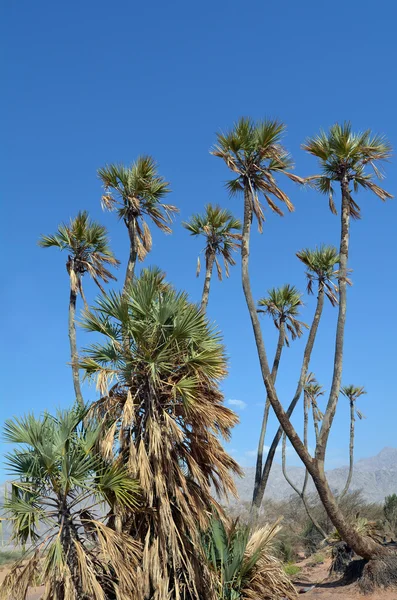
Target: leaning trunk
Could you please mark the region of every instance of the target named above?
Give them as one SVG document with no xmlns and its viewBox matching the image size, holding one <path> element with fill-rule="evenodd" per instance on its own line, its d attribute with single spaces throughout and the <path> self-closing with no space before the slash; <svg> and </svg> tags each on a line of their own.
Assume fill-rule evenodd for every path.
<svg viewBox="0 0 397 600">
<path fill-rule="evenodd" d="M 131 284 L 133 280 L 134 276 L 135 269 L 137 257 L 136 238 L 136 225 L 135 220 L 136 219 L 132 218 L 128 221 L 127 225 L 130 243 L 130 250 L 128 262 L 126 271 L 126 275 L 123 290 L 123 295 L 125 294 L 128 288 Z"/>
<path fill-rule="evenodd" d="M 349 183 L 345 175 L 341 182 L 342 207 L 341 216 L 341 229 L 340 252 L 338 282 L 339 286 L 339 305 L 335 347 L 333 376 L 329 398 L 326 410 L 323 419 L 318 442 L 316 448 L 316 458 L 319 464 L 320 469 L 324 472 L 324 464 L 326 448 L 329 435 L 335 414 L 342 380 L 343 354 L 345 324 L 346 320 L 347 298 L 347 271 L 349 239 L 350 202 L 349 187 Z"/>
<path fill-rule="evenodd" d="M 298 402 L 301 395 L 308 370 L 312 353 L 324 305 L 324 288 L 320 284 L 318 292 L 316 308 L 312 323 L 305 348 L 300 376 L 294 397 L 287 411 L 287 417 L 291 416 Z M 258 511 L 261 505 L 278 445 L 281 439 L 283 431 L 281 425 L 276 433 L 269 450 L 267 456 L 259 484 L 255 486 L 253 498 L 253 505 Z"/>
<path fill-rule="evenodd" d="M 331 521 L 342 537 L 356 553 L 366 559 L 384 556 L 387 551 L 379 544 L 370 539 L 359 534 L 345 519 L 330 489 L 323 470 L 323 464 L 310 456 L 302 441 L 297 434 L 289 418 L 283 408 L 277 396 L 273 383 L 268 363 L 258 316 L 251 289 L 248 269 L 249 261 L 249 253 L 250 231 L 252 219 L 252 199 L 248 180 L 246 183 L 244 193 L 244 219 L 241 254 L 242 258 L 242 279 L 243 289 L 252 324 L 262 376 L 272 407 L 282 427 L 295 450 L 312 477 L 314 483 L 324 507 Z M 346 261 L 344 265 L 346 276 Z"/>
<path fill-rule="evenodd" d="M 68 330 L 70 345 L 72 372 L 75 395 L 78 404 L 82 407 L 84 406 L 84 401 L 82 395 L 79 376 L 78 358 L 76 336 L 75 319 L 77 295 L 76 287 L 71 279 L 71 284 L 69 306 L 69 315 Z"/>
<path fill-rule="evenodd" d="M 215 258 L 215 254 L 211 252 L 206 257 L 206 271 L 203 290 L 201 304 L 201 308 L 203 312 L 205 312 L 208 304 L 209 295 L 211 279 L 214 262 Z"/>
<path fill-rule="evenodd" d="M 349 471 L 347 480 L 344 488 L 338 500 L 339 503 L 347 493 L 349 489 L 351 482 L 353 473 L 354 455 L 354 441 L 355 419 L 355 409 L 354 402 L 350 400 L 350 434 L 349 457 Z"/>
<path fill-rule="evenodd" d="M 262 424 L 258 446 L 256 468 L 254 488 L 254 497 L 255 497 L 257 489 L 261 481 L 264 444 L 266 434 L 268 418 L 270 409 L 270 401 L 267 396 L 263 416 Z M 272 369 L 272 373 L 273 382 L 275 383 L 277 377 L 278 369 L 285 340 L 285 325 L 284 321 L 280 321 L 278 341 Z"/>
</svg>

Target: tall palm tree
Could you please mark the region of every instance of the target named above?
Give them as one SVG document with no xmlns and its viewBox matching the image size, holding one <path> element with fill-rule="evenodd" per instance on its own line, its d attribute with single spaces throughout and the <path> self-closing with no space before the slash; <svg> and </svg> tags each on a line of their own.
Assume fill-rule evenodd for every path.
<svg viewBox="0 0 397 600">
<path fill-rule="evenodd" d="M 124 515 L 122 527 L 143 543 L 144 549 L 140 598 L 168 599 L 172 589 L 176 597 L 198 596 L 206 577 L 200 550 L 200 534 L 208 525 L 208 517 L 214 508 L 220 509 L 212 496 L 211 485 L 220 494 L 236 491 L 231 474 L 241 472 L 237 464 L 223 449 L 219 437 L 228 438 L 232 427 L 238 422 L 237 415 L 224 406 L 219 384 L 226 374 L 226 361 L 221 338 L 199 307 L 189 302 L 186 293 L 178 293 L 160 277 L 158 271 L 145 270 L 123 297 L 114 292 L 98 300 L 95 308 L 86 312 L 83 325 L 87 330 L 96 332 L 104 337 L 104 341 L 88 348 L 81 363 L 88 377 L 95 378 L 103 396 L 92 408 L 92 414 L 99 417 L 104 427 L 102 449 L 106 456 L 117 451 L 133 477 L 140 481 L 147 511 Z M 124 346 L 128 330 L 129 347 Z"/>
<path fill-rule="evenodd" d="M 206 271 L 202 296 L 201 305 L 202 310 L 206 310 L 208 302 L 212 272 L 215 263 L 219 280 L 222 280 L 222 269 L 218 260 L 218 256 L 223 259 L 226 276 L 229 277 L 229 265 L 235 265 L 235 261 L 233 257 L 233 252 L 239 248 L 241 237 L 241 222 L 233 216 L 231 212 L 216 205 L 206 204 L 204 214 L 194 214 L 189 221 L 183 223 L 183 226 L 194 236 L 203 236 L 206 241 L 205 251 Z M 199 275 L 201 267 L 200 259 L 198 256 L 197 267 L 197 276 Z"/>
<path fill-rule="evenodd" d="M 16 478 L 11 485 L 11 491 L 4 505 L 7 515 L 12 520 L 14 541 L 23 545 L 28 544 L 25 560 L 16 563 L 0 588 L 0 597 L 24 600 L 29 586 L 39 577 L 45 585 L 43 600 L 103 600 L 110 597 L 135 597 L 136 581 L 135 574 L 140 557 L 140 546 L 129 536 L 117 534 L 105 524 L 106 514 L 102 509 L 116 498 L 126 509 L 137 510 L 139 487 L 123 467 L 106 464 L 94 449 L 101 433 L 98 427 L 84 424 L 85 410 L 58 411 L 55 416 L 46 414 L 38 420 L 31 415 L 5 422 L 5 440 L 17 446 L 6 458 L 10 472 Z"/>
<path fill-rule="evenodd" d="M 318 401 L 319 397 L 324 395 L 324 390 L 322 386 L 317 381 L 312 373 L 310 373 L 307 378 L 307 382 L 304 389 L 305 401 L 306 421 L 308 417 L 308 412 L 311 408 L 314 427 L 316 440 L 317 443 L 319 436 L 319 424 L 323 418 L 323 414 L 318 405 Z"/>
<path fill-rule="evenodd" d="M 354 448 L 355 426 L 355 418 L 356 414 L 359 419 L 363 419 L 364 417 L 363 413 L 356 408 L 356 402 L 359 397 L 367 393 L 364 387 L 357 387 L 353 385 L 349 385 L 341 388 L 341 393 L 349 400 L 350 410 L 350 432 L 349 455 L 349 468 L 348 477 L 344 488 L 339 498 L 339 503 L 348 491 L 351 483 L 353 473 L 354 461 Z"/>
<path fill-rule="evenodd" d="M 308 328 L 306 324 L 297 319 L 300 307 L 303 306 L 302 295 L 294 286 L 287 284 L 279 288 L 273 288 L 268 291 L 268 297 L 261 298 L 258 302 L 258 307 L 257 312 L 269 315 L 272 318 L 276 328 L 279 332 L 277 345 L 272 368 L 272 374 L 273 382 L 276 381 L 281 356 L 284 345 L 289 346 L 289 341 L 287 331 L 290 332 L 292 341 L 303 334 L 303 327 Z M 268 397 L 266 399 L 261 429 L 258 446 L 255 480 L 259 482 L 262 474 L 262 467 L 264 444 L 270 407 L 270 401 Z"/>
<path fill-rule="evenodd" d="M 336 208 L 334 200 L 335 185 L 339 186 L 341 194 L 341 221 L 338 282 L 339 292 L 339 307 L 335 348 L 333 376 L 329 398 L 322 425 L 316 452 L 316 458 L 321 470 L 324 471 L 324 459 L 329 434 L 335 414 L 341 385 L 343 358 L 344 335 L 347 303 L 347 280 L 350 218 L 360 218 L 362 211 L 352 195 L 362 189 L 370 191 L 383 201 L 393 196 L 375 183 L 374 178 L 382 179 L 383 175 L 379 165 L 391 156 L 391 145 L 384 137 L 372 134 L 369 130 L 361 133 L 353 133 L 350 122 L 342 125 L 336 124 L 331 127 L 328 133 L 321 131 L 317 136 L 307 139 L 302 148 L 319 160 L 321 174 L 309 178 L 319 192 L 328 195 L 330 210 L 336 215 Z M 367 170 L 372 167 L 373 174 Z"/>
<path fill-rule="evenodd" d="M 69 314 L 68 331 L 70 346 L 73 381 L 76 399 L 80 406 L 84 406 L 80 383 L 76 337 L 75 318 L 77 298 L 79 291 L 86 305 L 82 279 L 87 272 L 102 292 L 105 293 L 100 281 L 107 283 L 115 278 L 106 266 L 118 266 L 119 262 L 115 257 L 109 246 L 107 231 L 105 227 L 90 219 L 87 211 L 83 211 L 70 221 L 69 225 L 63 224 L 59 226 L 57 232 L 52 235 L 42 235 L 38 243 L 43 248 L 55 247 L 68 252 L 66 266 L 70 281 Z"/>
<path fill-rule="evenodd" d="M 104 194 L 102 198 L 102 205 L 109 210 L 117 210 L 119 218 L 123 220 L 128 230 L 130 245 L 130 251 L 124 286 L 124 291 L 130 285 L 133 280 L 137 259 L 142 262 L 152 247 L 152 237 L 147 221 L 148 217 L 162 232 L 171 233 L 170 225 L 173 216 L 178 210 L 175 206 L 161 202 L 170 192 L 169 184 L 159 175 L 156 163 L 151 156 L 141 156 L 129 167 L 112 164 L 99 169 L 98 174 L 104 186 Z"/>
<path fill-rule="evenodd" d="M 315 311 L 304 351 L 301 370 L 295 394 L 286 412 L 288 418 L 292 414 L 301 396 L 305 384 L 311 357 L 319 325 L 323 311 L 325 294 L 333 306 L 337 303 L 336 293 L 337 289 L 334 281 L 337 276 L 336 266 L 339 261 L 339 255 L 335 247 L 324 245 L 313 250 L 305 249 L 297 252 L 297 256 L 307 268 L 306 275 L 308 283 L 307 288 L 309 294 L 314 294 L 313 283 L 317 283 L 317 299 Z M 262 455 L 257 462 L 257 467 L 253 497 L 253 506 L 259 509 L 262 503 L 274 458 L 283 433 L 281 425 L 275 435 L 267 455 L 265 464 L 262 470 Z"/>
</svg>

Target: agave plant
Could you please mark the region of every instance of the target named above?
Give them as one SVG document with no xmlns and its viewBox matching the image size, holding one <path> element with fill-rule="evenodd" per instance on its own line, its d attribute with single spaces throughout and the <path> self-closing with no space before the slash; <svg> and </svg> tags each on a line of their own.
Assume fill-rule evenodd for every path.
<svg viewBox="0 0 397 600">
<path fill-rule="evenodd" d="M 117 499 L 118 503 L 132 511 L 136 509 L 138 500 L 138 485 L 127 473 L 125 469 L 114 465 L 108 465 L 93 451 L 98 441 L 100 429 L 83 424 L 84 411 L 76 410 L 60 411 L 54 416 L 47 414 L 38 419 L 31 415 L 5 422 L 4 439 L 18 447 L 7 456 L 8 469 L 18 477 L 11 483 L 11 491 L 6 499 L 4 509 L 13 526 L 13 540 L 27 546 L 27 560 L 16 563 L 0 587 L 0 599 L 25 600 L 28 587 L 40 577 L 45 586 L 43 600 L 104 600 L 108 598 L 134 598 L 136 582 L 135 572 L 140 555 L 139 545 L 130 536 L 115 533 L 105 522 L 107 512 L 103 510 Z"/>
<path fill-rule="evenodd" d="M 201 530 L 207 527 L 210 512 L 218 503 L 213 499 L 211 485 L 219 494 L 235 491 L 231 473 L 241 473 L 238 465 L 222 448 L 220 437 L 229 438 L 230 430 L 239 420 L 234 412 L 224 406 L 219 384 L 226 374 L 226 362 L 223 345 L 220 337 L 198 306 L 189 302 L 186 294 L 177 292 L 165 282 L 158 271 L 145 270 L 125 294 L 112 293 L 98 300 L 96 306 L 85 314 L 83 325 L 85 329 L 101 335 L 103 339 L 86 350 L 81 365 L 88 377 L 94 378 L 102 393 L 102 398 L 93 405 L 92 411 L 103 423 L 102 451 L 106 457 L 116 453 L 117 457 L 140 482 L 147 512 L 121 515 L 121 525 L 124 530 L 139 538 L 144 546 L 142 574 L 140 581 L 141 598 L 168 599 L 172 593 L 177 597 L 199 596 L 205 579 L 201 556 L 198 550 Z"/>
<path fill-rule="evenodd" d="M 297 595 L 294 587 L 285 573 L 279 560 L 274 557 L 272 545 L 275 537 L 281 528 L 278 521 L 273 525 L 269 525 L 252 532 L 249 527 L 240 525 L 237 521 L 226 524 L 221 519 L 213 518 L 207 531 L 203 537 L 202 542 L 207 560 L 212 572 L 212 577 L 214 597 L 220 600 L 274 600 L 295 599 Z"/>
</svg>

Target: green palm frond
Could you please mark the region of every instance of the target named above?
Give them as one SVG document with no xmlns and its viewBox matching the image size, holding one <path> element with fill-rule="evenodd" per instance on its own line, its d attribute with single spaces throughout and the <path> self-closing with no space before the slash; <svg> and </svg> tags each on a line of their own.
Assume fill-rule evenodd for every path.
<svg viewBox="0 0 397 600">
<path fill-rule="evenodd" d="M 105 227 L 90 219 L 87 211 L 82 211 L 68 224 L 59 225 L 57 233 L 49 236 L 42 235 L 38 242 L 39 246 L 44 248 L 53 247 L 58 247 L 61 251 L 66 250 L 69 255 L 67 263 L 68 272 L 78 279 L 87 272 L 102 290 L 99 279 L 106 283 L 116 279 L 107 267 L 116 267 L 120 264 L 109 247 L 108 235 Z"/>
<path fill-rule="evenodd" d="M 321 171 L 320 175 L 307 178 L 321 193 L 328 195 L 331 212 L 336 213 L 336 209 L 333 198 L 334 194 L 332 182 L 341 182 L 345 177 L 353 189 L 350 191 L 350 211 L 353 218 L 360 218 L 360 208 L 351 195 L 353 190 L 356 194 L 360 187 L 371 191 L 383 201 L 393 196 L 374 182 L 372 178 L 383 179 L 384 175 L 379 164 L 389 160 L 393 148 L 384 136 L 374 135 L 368 130 L 360 133 L 353 133 L 350 122 L 346 122 L 342 125 L 338 124 L 333 125 L 328 132 L 321 131 L 318 135 L 307 139 L 302 148 L 319 160 Z M 369 167 L 373 172 L 368 172 Z"/>
<path fill-rule="evenodd" d="M 284 174 L 292 180 L 302 184 L 305 181 L 289 171 L 294 166 L 290 156 L 281 143 L 285 130 L 285 125 L 278 120 L 267 120 L 256 122 L 249 118 L 243 117 L 236 123 L 231 131 L 217 134 L 217 142 L 211 152 L 215 156 L 223 159 L 226 165 L 237 176 L 225 185 L 232 196 L 249 188 L 252 200 L 252 209 L 258 221 L 259 230 L 262 230 L 264 218 L 263 208 L 259 200 L 259 195 L 262 194 L 271 210 L 280 215 L 284 214 L 277 203 L 283 203 L 289 211 L 295 210 L 293 205 L 288 197 L 277 184 L 275 176 L 280 173 Z"/>
<path fill-rule="evenodd" d="M 139 260 L 143 260 L 152 247 L 152 240 L 150 230 L 145 218 L 147 217 L 161 230 L 166 233 L 171 233 L 170 225 L 174 215 L 179 210 L 174 206 L 163 202 L 163 200 L 170 192 L 169 184 L 158 172 L 157 164 L 151 156 L 139 156 L 135 162 L 129 167 L 122 165 L 111 164 L 99 169 L 98 175 L 104 185 L 104 193 L 102 197 L 102 204 L 105 209 L 117 211 L 118 215 L 126 224 L 134 222 L 135 226 L 136 243 Z"/>
<path fill-rule="evenodd" d="M 227 369 L 224 347 L 219 333 L 196 305 L 190 302 L 185 292 L 177 292 L 158 271 L 145 269 L 123 295 L 113 294 L 98 300 L 96 306 L 85 313 L 83 326 L 100 335 L 100 340 L 85 350 L 80 365 L 87 377 L 95 381 L 103 396 L 92 406 L 91 414 L 103 423 L 100 447 L 105 457 L 114 455 L 127 466 L 131 476 L 138 478 L 147 510 L 133 515 L 129 527 L 138 532 L 148 559 L 147 585 L 159 578 L 167 591 L 181 585 L 190 590 L 203 584 L 202 556 L 198 549 L 200 531 L 207 526 L 209 515 L 214 506 L 212 487 L 221 495 L 235 491 L 231 473 L 241 472 L 238 465 L 223 449 L 219 438 L 229 439 L 231 429 L 238 421 L 237 415 L 223 405 L 223 396 L 219 388 Z M 147 532 L 156 532 L 154 537 Z"/>
<path fill-rule="evenodd" d="M 334 282 L 338 276 L 338 269 L 335 268 L 339 263 L 339 254 L 337 250 L 334 246 L 327 245 L 323 245 L 314 249 L 304 248 L 295 254 L 307 268 L 306 275 L 308 281 L 307 290 L 309 294 L 313 294 L 313 282 L 316 281 L 319 289 L 323 289 L 328 298 L 334 307 L 338 302 L 337 294 L 338 290 L 337 286 Z"/>
<path fill-rule="evenodd" d="M 365 418 L 364 414 L 356 408 L 356 402 L 359 397 L 367 393 L 363 386 L 356 386 L 349 384 L 351 385 L 343 386 L 340 390 L 343 396 L 345 396 L 354 407 L 356 414 L 360 420 Z"/>
<path fill-rule="evenodd" d="M 222 272 L 217 259 L 218 255 L 223 258 L 226 276 L 229 276 L 229 266 L 236 265 L 232 254 L 240 247 L 241 235 L 241 223 L 239 219 L 235 218 L 229 210 L 223 209 L 218 205 L 206 204 L 204 214 L 194 214 L 189 221 L 183 223 L 183 226 L 194 236 L 203 236 L 206 241 L 205 252 L 206 258 L 213 256 L 216 258 L 218 270 L 219 278 L 222 279 Z M 197 276 L 200 272 L 200 261 L 198 258 Z"/>
<path fill-rule="evenodd" d="M 303 328 L 308 328 L 307 324 L 297 319 L 300 308 L 303 306 L 302 295 L 293 285 L 287 284 L 279 288 L 273 288 L 268 290 L 268 296 L 260 299 L 258 302 L 258 307 L 257 312 L 267 314 L 271 316 L 277 329 L 279 329 L 282 322 L 286 325 L 286 327 L 291 334 L 292 340 L 301 337 L 303 333 Z M 289 340 L 286 334 L 285 339 L 286 346 L 289 346 Z"/>
</svg>

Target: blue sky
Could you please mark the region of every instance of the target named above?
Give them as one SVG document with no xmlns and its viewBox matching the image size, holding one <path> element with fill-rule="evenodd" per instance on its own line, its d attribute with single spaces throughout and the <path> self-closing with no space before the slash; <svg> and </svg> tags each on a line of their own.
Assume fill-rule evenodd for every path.
<svg viewBox="0 0 397 600">
<path fill-rule="evenodd" d="M 172 183 L 172 202 L 181 209 L 172 237 L 153 230 L 154 248 L 146 263 L 160 265 L 177 288 L 186 288 L 195 302 L 201 297 L 202 279 L 195 279 L 195 262 L 201 243 L 191 240 L 179 223 L 209 202 L 225 204 L 241 217 L 242 200 L 229 199 L 223 185 L 229 174 L 221 161 L 208 154 L 217 130 L 228 128 L 240 115 L 279 117 L 289 128 L 284 142 L 296 160 L 296 172 L 304 176 L 317 172 L 316 161 L 299 149 L 304 138 L 337 121 L 351 120 L 355 129 L 369 128 L 387 134 L 393 145 L 397 145 L 395 110 L 396 82 L 395 3 L 390 0 L 374 3 L 355 0 L 326 3 L 313 0 L 280 2 L 170 2 L 93 1 L 60 3 L 26 0 L 2 5 L 1 42 L 3 46 L 1 111 L 3 136 L 2 153 L 2 336 L 1 352 L 2 380 L 0 420 L 29 411 L 68 405 L 72 398 L 67 332 L 68 281 L 64 254 L 36 247 L 39 234 L 53 232 L 59 223 L 84 209 L 108 227 L 115 252 L 123 264 L 118 277 L 122 283 L 128 248 L 127 232 L 114 216 L 100 209 L 101 186 L 96 176 L 97 168 L 109 162 L 130 162 L 143 152 L 155 156 L 161 173 Z M 395 279 L 395 237 L 397 211 L 395 200 L 386 204 L 361 193 L 363 220 L 352 225 L 350 264 L 354 286 L 349 290 L 344 382 L 365 385 L 368 391 L 360 405 L 367 418 L 357 424 L 356 457 L 368 456 L 396 443 L 396 394 L 394 385 L 396 322 L 393 309 L 397 289 Z M 230 361 L 230 374 L 224 385 L 225 399 L 242 401 L 241 423 L 234 432 L 230 449 L 245 466 L 253 463 L 265 395 L 240 282 L 240 269 L 237 265 L 226 282 L 213 281 L 208 312 L 223 332 Z M 268 212 L 263 236 L 253 232 L 251 270 L 255 298 L 263 296 L 268 288 L 289 282 L 305 289 L 304 273 L 294 253 L 303 246 L 338 242 L 339 220 L 330 214 L 325 198 L 283 182 L 297 210 L 283 219 Z M 336 310 L 327 305 L 312 366 L 320 382 L 329 390 Z M 296 342 L 283 356 L 278 387 L 280 398 L 287 404 L 296 384 L 304 342 Z M 342 398 L 330 443 L 328 466 L 344 464 L 347 458 L 348 416 L 346 403 Z M 275 330 L 270 322 L 262 321 L 269 354 L 274 352 Z M 397 179 L 394 160 L 387 167 L 386 189 L 395 194 Z M 309 297 L 302 318 L 310 323 L 314 303 Z M 80 345 L 89 344 L 89 335 L 78 331 Z M 95 399 L 95 388 L 86 388 L 86 399 Z M 91 301 L 96 293 L 88 283 L 86 289 Z"/>
</svg>

